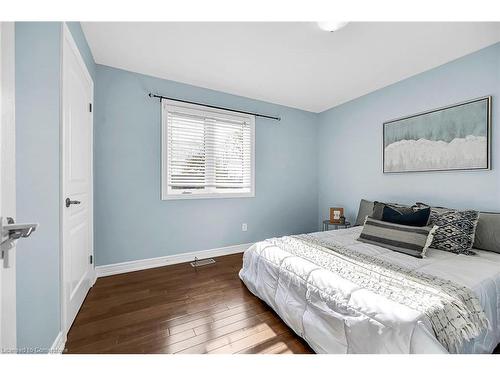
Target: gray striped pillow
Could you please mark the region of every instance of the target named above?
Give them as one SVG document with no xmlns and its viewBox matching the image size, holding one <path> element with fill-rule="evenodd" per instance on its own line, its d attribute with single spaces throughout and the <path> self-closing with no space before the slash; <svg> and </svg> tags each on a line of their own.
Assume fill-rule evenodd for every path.
<svg viewBox="0 0 500 375">
<path fill-rule="evenodd" d="M 415 227 L 386 222 L 367 217 L 361 234 L 358 240 L 362 242 L 373 244 L 395 251 L 419 258 L 425 257 L 425 252 L 432 242 L 434 233 L 438 227 L 437 226 L 425 227 Z"/>
</svg>

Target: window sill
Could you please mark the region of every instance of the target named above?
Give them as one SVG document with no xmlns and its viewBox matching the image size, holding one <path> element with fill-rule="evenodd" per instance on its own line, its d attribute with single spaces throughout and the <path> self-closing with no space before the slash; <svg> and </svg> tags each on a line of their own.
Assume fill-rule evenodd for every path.
<svg viewBox="0 0 500 375">
<path fill-rule="evenodd" d="M 254 191 L 249 193 L 237 193 L 217 194 L 219 193 L 211 194 L 198 194 L 168 195 L 165 193 L 163 193 L 161 199 L 165 201 L 172 200 L 179 200 L 202 199 L 217 199 L 240 198 L 251 198 L 255 197 Z"/>
</svg>

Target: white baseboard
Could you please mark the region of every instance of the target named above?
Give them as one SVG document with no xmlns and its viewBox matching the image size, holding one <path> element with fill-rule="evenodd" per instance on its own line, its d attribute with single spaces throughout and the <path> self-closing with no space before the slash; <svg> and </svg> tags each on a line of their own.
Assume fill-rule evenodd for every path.
<svg viewBox="0 0 500 375">
<path fill-rule="evenodd" d="M 125 262 L 99 266 L 95 267 L 97 278 L 101 277 L 147 269 L 182 263 L 193 261 L 196 256 L 199 259 L 203 259 L 239 253 L 243 252 L 253 244 L 248 242 L 247 244 L 243 244 L 224 247 L 206 250 L 185 253 L 160 257 Z"/>
<path fill-rule="evenodd" d="M 97 275 L 97 271 L 95 267 L 94 268 L 92 271 L 90 281 L 90 287 L 94 286 L 94 285 L 96 281 L 98 276 Z"/>
<path fill-rule="evenodd" d="M 66 337 L 63 332 L 60 331 L 58 334 L 51 347 L 50 350 L 49 354 L 62 354 L 63 350 L 64 350 L 66 341 Z"/>
</svg>

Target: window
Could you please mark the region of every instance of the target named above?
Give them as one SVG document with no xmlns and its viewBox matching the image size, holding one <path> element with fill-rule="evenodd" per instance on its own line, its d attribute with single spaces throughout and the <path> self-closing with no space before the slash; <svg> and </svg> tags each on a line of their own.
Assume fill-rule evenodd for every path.
<svg viewBox="0 0 500 375">
<path fill-rule="evenodd" d="M 199 105 L 186 104 L 165 99 L 162 103 L 162 199 L 254 197 L 254 138 L 255 120 L 254 116 L 223 110 L 213 109 Z"/>
</svg>

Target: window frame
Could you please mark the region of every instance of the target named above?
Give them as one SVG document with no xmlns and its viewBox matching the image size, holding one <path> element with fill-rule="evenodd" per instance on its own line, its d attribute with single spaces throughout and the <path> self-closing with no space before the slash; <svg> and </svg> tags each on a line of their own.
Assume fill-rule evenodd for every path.
<svg viewBox="0 0 500 375">
<path fill-rule="evenodd" d="M 255 197 L 255 115 L 243 114 L 227 110 L 210 108 L 202 105 L 193 104 L 164 99 L 161 106 L 161 179 L 161 200 L 207 199 L 248 198 Z M 211 192 L 195 193 L 197 192 L 184 193 L 181 191 L 178 193 L 172 193 L 168 185 L 168 131 L 167 133 L 168 120 L 167 115 L 169 107 L 182 108 L 187 113 L 205 114 L 207 115 L 214 114 L 221 118 L 235 119 L 248 118 L 250 125 L 250 140 L 251 146 L 250 169 L 251 183 L 249 192 Z"/>
</svg>

